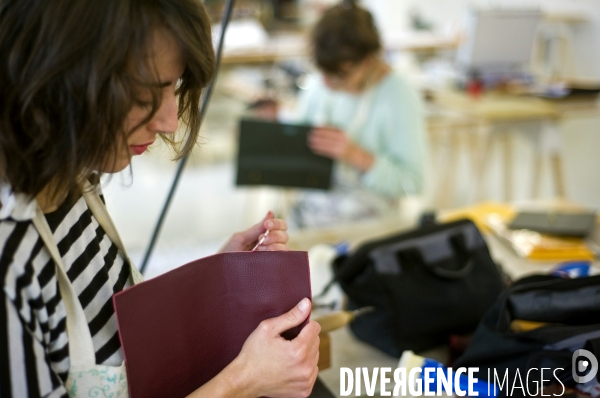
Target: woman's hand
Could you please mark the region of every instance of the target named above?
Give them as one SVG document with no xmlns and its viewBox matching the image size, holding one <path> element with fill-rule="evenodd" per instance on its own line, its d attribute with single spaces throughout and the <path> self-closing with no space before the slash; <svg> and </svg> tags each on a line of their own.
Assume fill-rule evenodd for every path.
<svg viewBox="0 0 600 398">
<path fill-rule="evenodd" d="M 270 231 L 268 235 L 262 243 L 257 249 L 257 251 L 268 251 L 289 250 L 287 243 L 289 237 L 287 231 L 287 225 L 285 221 L 280 219 L 274 219 L 273 211 L 269 211 L 263 220 L 247 230 L 235 233 L 224 245 L 218 252 L 246 251 L 251 250 L 268 230 Z"/>
<path fill-rule="evenodd" d="M 309 396 L 318 374 L 319 344 L 320 325 L 314 321 L 309 321 L 296 338 L 290 341 L 281 337 L 281 333 L 301 324 L 310 315 L 311 303 L 306 297 L 295 307 L 283 315 L 263 321 L 246 340 L 239 355 L 222 371 L 214 378 L 187 397 L 190 398 L 256 398 L 265 396 L 287 398 L 304 398 Z"/>
<path fill-rule="evenodd" d="M 299 304 L 290 311 L 278 317 L 263 321 L 247 339 L 239 355 L 230 365 L 232 373 L 238 375 L 238 380 L 247 391 L 251 392 L 250 396 L 258 397 L 263 396 L 288 398 L 306 397 L 310 394 L 318 373 L 319 343 L 320 325 L 312 320 L 306 325 L 295 339 L 289 341 L 280 336 L 283 332 L 300 324 L 310 315 L 311 301 L 305 298 Z"/>
<path fill-rule="evenodd" d="M 368 170 L 372 165 L 374 161 L 374 156 L 370 153 L 351 141 L 345 133 L 339 129 L 327 127 L 320 127 L 312 130 L 308 138 L 308 144 L 312 151 L 316 154 L 345 162 L 350 164 L 364 172 Z"/>
<path fill-rule="evenodd" d="M 308 140 L 309 146 L 314 153 L 337 160 L 342 160 L 353 144 L 344 132 L 335 128 L 321 127 L 319 128 L 314 128 L 309 135 Z"/>
</svg>

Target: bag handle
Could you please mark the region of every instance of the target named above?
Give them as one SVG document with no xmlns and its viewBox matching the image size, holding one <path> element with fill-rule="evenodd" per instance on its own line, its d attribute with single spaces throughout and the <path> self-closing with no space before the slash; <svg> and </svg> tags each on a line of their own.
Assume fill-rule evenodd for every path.
<svg viewBox="0 0 600 398">
<path fill-rule="evenodd" d="M 431 266 L 427 267 L 437 276 L 448 279 L 461 279 L 470 273 L 473 267 L 473 262 L 471 258 L 468 258 L 459 269 L 451 270 L 439 267 Z"/>
<path fill-rule="evenodd" d="M 474 261 L 472 261 L 472 255 L 467 247 L 464 234 L 459 232 L 446 236 L 455 252 L 464 260 L 458 269 L 450 270 L 434 266 L 424 261 L 418 248 L 413 245 L 408 246 L 402 242 L 395 243 L 397 236 L 389 238 L 387 242 L 373 242 L 362 247 L 353 255 L 343 255 L 338 257 L 333 261 L 332 266 L 334 274 L 334 278 L 341 282 L 349 282 L 362 272 L 373 259 L 372 255 L 377 255 L 379 259 L 386 262 L 388 269 L 395 273 L 393 270 L 400 270 L 397 257 L 402 252 L 414 254 L 420 264 L 426 267 L 435 275 L 447 279 L 459 279 L 463 278 L 470 273 L 474 265 Z"/>
<path fill-rule="evenodd" d="M 465 244 L 464 235 L 460 234 L 459 235 L 455 235 L 450 238 L 450 242 L 456 253 L 460 254 L 464 259 L 461 266 L 457 269 L 452 269 L 452 270 L 427 264 L 428 263 L 423 262 L 434 274 L 440 277 L 448 279 L 461 279 L 470 273 L 474 265 L 474 261 Z"/>
</svg>

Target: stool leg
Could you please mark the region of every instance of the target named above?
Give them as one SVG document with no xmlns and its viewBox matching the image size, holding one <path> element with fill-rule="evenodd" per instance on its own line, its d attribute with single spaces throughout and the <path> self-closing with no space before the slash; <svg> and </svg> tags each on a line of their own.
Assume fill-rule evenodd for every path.
<svg viewBox="0 0 600 398">
<path fill-rule="evenodd" d="M 458 154 L 460 147 L 460 130 L 456 128 L 448 129 L 450 145 L 449 146 L 448 163 L 444 173 L 444 177 L 441 183 L 441 200 L 442 208 L 449 208 L 454 195 L 455 179 L 458 169 Z"/>
<path fill-rule="evenodd" d="M 512 200 L 513 194 L 513 178 L 512 174 L 513 154 L 511 142 L 510 131 L 505 129 L 502 133 L 503 134 L 502 139 L 504 154 L 504 192 L 505 200 L 508 201 Z"/>
<path fill-rule="evenodd" d="M 555 193 L 559 198 L 566 198 L 566 193 L 562 170 L 562 160 L 561 155 L 562 147 L 562 143 L 558 121 L 552 121 L 542 126 L 542 129 L 540 133 L 539 147 L 543 148 L 538 151 L 549 157 L 550 167 L 550 171 L 552 175 L 554 185 Z"/>
<path fill-rule="evenodd" d="M 540 196 L 541 186 L 541 179 L 543 168 L 543 157 L 538 148 L 536 148 L 534 156 L 534 166 L 532 178 L 532 198 L 537 198 Z"/>
<path fill-rule="evenodd" d="M 468 164 L 471 169 L 471 173 L 475 173 L 480 166 L 479 161 L 480 140 L 478 128 L 481 128 L 481 126 L 469 126 L 465 132 L 467 141 L 467 148 Z M 473 194 L 477 188 L 476 184 L 476 179 L 472 179 L 475 183 L 470 185 L 467 199 L 469 203 L 474 199 Z"/>
<path fill-rule="evenodd" d="M 564 185 L 564 181 L 562 171 L 562 159 L 560 153 L 553 153 L 550 158 L 554 177 L 555 187 L 555 191 L 557 196 L 562 199 L 566 198 L 566 191 Z"/>
<path fill-rule="evenodd" d="M 476 163 L 478 165 L 475 169 L 476 177 L 475 176 L 476 184 L 476 201 L 480 201 L 484 199 L 484 181 L 488 160 L 492 153 L 495 132 L 488 126 L 482 126 L 480 128 L 480 135 L 482 136 L 480 140 L 480 147 L 478 159 Z"/>
<path fill-rule="evenodd" d="M 441 171 L 443 168 L 443 164 L 440 160 L 443 155 L 443 136 L 444 130 L 430 126 L 428 130 L 429 134 L 430 158 L 431 165 L 430 170 L 431 177 L 433 181 L 432 185 L 433 191 L 433 201 L 437 207 L 441 207 L 441 197 L 442 197 L 440 188 L 441 180 Z"/>
<path fill-rule="evenodd" d="M 532 190 L 532 198 L 536 198 L 540 197 L 541 191 L 542 180 L 544 172 L 544 161 L 546 153 L 548 152 L 547 147 L 547 136 L 548 134 L 543 124 L 539 128 L 534 131 L 532 136 L 533 142 L 533 159 Z"/>
</svg>

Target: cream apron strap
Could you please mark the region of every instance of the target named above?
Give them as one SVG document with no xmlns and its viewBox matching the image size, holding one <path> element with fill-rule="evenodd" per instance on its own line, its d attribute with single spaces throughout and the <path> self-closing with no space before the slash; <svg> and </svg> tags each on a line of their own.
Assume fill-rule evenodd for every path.
<svg viewBox="0 0 600 398">
<path fill-rule="evenodd" d="M 55 263 L 56 274 L 60 292 L 65 308 L 67 316 L 66 315 L 67 332 L 69 340 L 69 353 L 71 366 L 88 365 L 95 365 L 95 353 L 91 336 L 84 311 L 79 300 L 67 275 L 53 235 L 45 217 L 41 209 L 38 204 L 33 223 Z M 72 354 L 77 352 L 77 356 Z"/>
<path fill-rule="evenodd" d="M 115 244 L 129 264 L 134 285 L 143 281 L 143 277 L 128 256 L 124 246 L 112 219 L 109 214 L 104 203 L 97 193 L 95 188 L 86 180 L 83 184 L 83 196 L 88 207 L 111 241 Z"/>
</svg>

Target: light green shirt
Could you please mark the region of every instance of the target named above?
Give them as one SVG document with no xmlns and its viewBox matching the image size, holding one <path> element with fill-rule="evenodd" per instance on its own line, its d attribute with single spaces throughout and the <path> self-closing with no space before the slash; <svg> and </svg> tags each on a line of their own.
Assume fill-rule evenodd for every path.
<svg viewBox="0 0 600 398">
<path fill-rule="evenodd" d="M 358 178 L 362 186 L 383 196 L 396 198 L 404 195 L 421 193 L 424 183 L 424 168 L 426 152 L 424 134 L 424 118 L 421 100 L 415 91 L 403 77 L 393 71 L 387 75 L 375 86 L 361 94 L 355 95 L 328 89 L 320 76 L 313 78 L 306 89 L 301 92 L 297 110 L 297 122 L 310 124 L 316 126 L 330 126 L 345 131 L 354 142 L 375 156 L 374 165 L 366 172 L 361 174 Z"/>
</svg>

